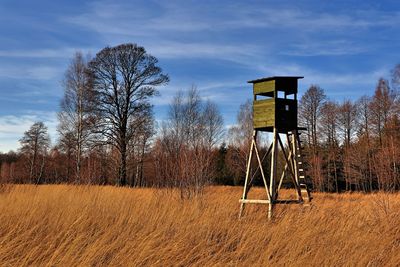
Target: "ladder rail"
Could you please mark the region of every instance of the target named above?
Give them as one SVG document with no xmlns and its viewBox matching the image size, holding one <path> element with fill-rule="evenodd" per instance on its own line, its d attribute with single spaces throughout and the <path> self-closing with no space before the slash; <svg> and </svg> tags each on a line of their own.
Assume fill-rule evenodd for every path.
<svg viewBox="0 0 400 267">
<path fill-rule="evenodd" d="M 296 140 L 297 145 L 296 150 L 297 155 L 296 160 L 296 164 L 295 168 L 297 169 L 299 176 L 299 180 L 298 180 L 303 199 L 306 199 L 308 203 L 309 202 L 310 202 L 312 198 L 309 186 L 309 183 L 307 182 L 305 168 L 303 164 L 304 160 L 303 155 L 303 148 L 301 144 L 302 142 L 300 138 L 301 132 L 297 131 L 295 131 L 294 137 Z"/>
</svg>

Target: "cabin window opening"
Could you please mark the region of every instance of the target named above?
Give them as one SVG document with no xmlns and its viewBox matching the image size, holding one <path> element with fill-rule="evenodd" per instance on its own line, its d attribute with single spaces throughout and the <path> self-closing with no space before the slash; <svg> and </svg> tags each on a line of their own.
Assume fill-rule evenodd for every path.
<svg viewBox="0 0 400 267">
<path fill-rule="evenodd" d="M 290 94 L 285 97 L 288 99 L 295 100 L 295 94 Z"/>
<path fill-rule="evenodd" d="M 272 99 L 272 96 L 262 95 L 256 95 L 256 100 L 259 100 Z"/>
<path fill-rule="evenodd" d="M 278 91 L 278 93 L 277 97 L 280 98 L 285 98 L 285 92 L 281 91 Z"/>
</svg>

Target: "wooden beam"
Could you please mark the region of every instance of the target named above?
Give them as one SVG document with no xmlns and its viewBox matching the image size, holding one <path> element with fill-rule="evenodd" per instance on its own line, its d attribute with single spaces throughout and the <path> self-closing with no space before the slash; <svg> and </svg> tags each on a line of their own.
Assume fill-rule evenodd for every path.
<svg viewBox="0 0 400 267">
<path fill-rule="evenodd" d="M 268 189 L 268 185 L 265 177 L 262 165 L 262 162 L 260 158 L 259 153 L 256 142 L 254 141 L 255 142 L 254 147 L 256 155 L 260 169 L 261 173 L 265 188 L 268 198 L 268 200 L 271 200 L 271 193 Z"/>
<path fill-rule="evenodd" d="M 277 143 L 277 138 L 278 132 L 276 127 L 274 127 L 273 134 L 273 145 L 271 155 L 271 163 L 270 184 L 270 191 L 271 197 L 268 199 L 272 202 L 269 203 L 268 215 L 268 219 L 272 219 L 273 204 L 276 199 L 276 181 L 275 181 L 277 174 L 277 154 L 278 150 Z"/>
<path fill-rule="evenodd" d="M 259 204 L 268 204 L 271 202 L 268 200 L 264 200 L 248 199 L 240 199 L 239 202 L 245 204 L 243 203 Z"/>
<path fill-rule="evenodd" d="M 271 151 L 272 147 L 272 142 L 271 144 L 261 160 L 261 162 L 264 162 L 265 158 L 268 156 Z M 253 174 L 250 180 L 249 184 L 251 185 L 257 173 L 260 168 L 260 166 L 258 165 L 256 170 Z M 248 187 L 248 191 L 250 188 L 251 187 Z"/>
<path fill-rule="evenodd" d="M 273 143 L 271 161 L 270 181 L 270 187 L 271 199 L 274 200 L 275 200 L 275 196 L 276 190 L 275 192 L 276 187 L 275 182 L 276 184 L 275 178 L 276 180 L 277 172 L 277 154 L 278 150 L 277 143 L 277 137 L 278 133 L 276 128 L 274 128 L 273 133 L 273 138 L 272 145 Z"/>
<path fill-rule="evenodd" d="M 248 188 L 247 190 L 248 185 L 250 188 L 251 184 L 248 184 L 248 180 L 250 172 L 251 163 L 253 151 L 253 148 L 255 144 L 255 136 L 257 135 L 257 131 L 253 131 L 253 136 L 251 144 L 250 149 L 249 157 L 246 170 L 246 175 L 243 192 L 242 199 L 246 199 L 247 198 L 247 194 L 249 190 Z M 244 204 L 242 201 L 240 208 L 239 215 L 239 219 L 241 218 L 244 208 Z"/>
</svg>

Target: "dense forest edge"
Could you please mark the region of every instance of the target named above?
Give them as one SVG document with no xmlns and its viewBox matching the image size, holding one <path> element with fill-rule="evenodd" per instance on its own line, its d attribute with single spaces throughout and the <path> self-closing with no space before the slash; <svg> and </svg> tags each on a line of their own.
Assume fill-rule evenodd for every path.
<svg viewBox="0 0 400 267">
<path fill-rule="evenodd" d="M 59 139 L 51 142 L 46 125 L 38 120 L 21 137 L 19 150 L 0 154 L 0 183 L 58 184 L 63 183 L 129 186 L 134 187 L 172 187 L 180 189 L 181 197 L 189 197 L 203 192 L 205 185 L 242 185 L 244 179 L 252 134 L 252 101 L 241 104 L 237 114 L 236 124 L 226 129 L 217 104 L 203 98 L 195 86 L 177 93 L 170 104 L 166 120 L 157 123 L 153 113 L 152 99 L 169 81 L 169 77 L 159 65 L 157 58 L 147 53 L 145 49 L 135 44 L 124 44 L 104 48 L 92 58 L 79 52 L 74 55 L 65 73 L 63 83 L 64 93 L 58 114 L 58 129 Z M 356 100 L 344 99 L 339 102 L 329 98 L 323 88 L 318 85 L 311 85 L 299 99 L 299 123 L 308 129 L 302 134 L 304 146 L 307 176 L 311 179 L 314 191 L 327 192 L 359 191 L 368 192 L 379 190 L 395 191 L 400 189 L 400 117 L 400 64 L 393 68 L 390 77 L 383 77 L 378 80 L 373 95 L 364 95 Z M 268 146 L 268 137 L 264 136 L 260 149 L 261 153 L 265 153 Z"/>
</svg>

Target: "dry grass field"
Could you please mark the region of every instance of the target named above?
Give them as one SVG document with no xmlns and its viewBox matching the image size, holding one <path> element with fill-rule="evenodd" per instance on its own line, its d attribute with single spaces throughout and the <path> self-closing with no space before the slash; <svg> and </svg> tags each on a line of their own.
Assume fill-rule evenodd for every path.
<svg viewBox="0 0 400 267">
<path fill-rule="evenodd" d="M 277 207 L 274 221 L 266 221 L 266 206 L 247 205 L 242 221 L 237 220 L 241 188 L 221 187 L 209 187 L 203 196 L 190 200 L 180 200 L 178 192 L 165 190 L 117 188 L 113 187 L 50 185 L 46 186 L 2 186 L 0 194 L 0 266 L 99 266 L 103 265 L 118 266 L 395 266 L 400 264 L 400 194 L 315 194 L 313 204 L 309 207 L 290 205 Z"/>
</svg>

